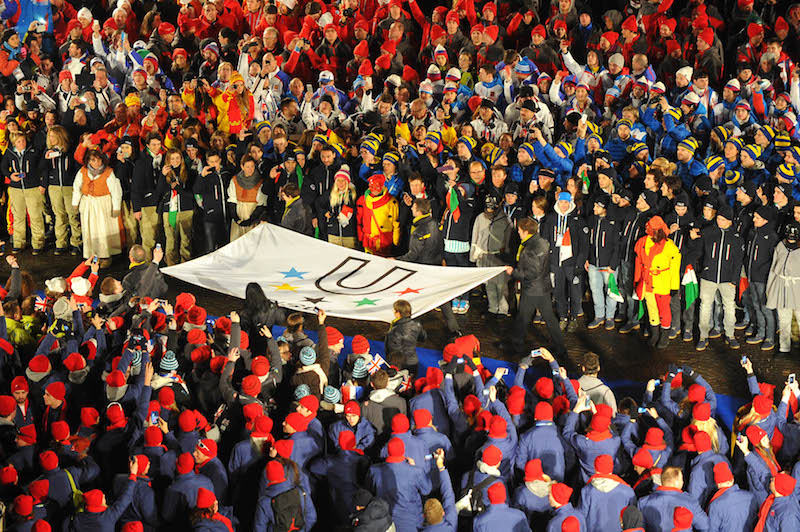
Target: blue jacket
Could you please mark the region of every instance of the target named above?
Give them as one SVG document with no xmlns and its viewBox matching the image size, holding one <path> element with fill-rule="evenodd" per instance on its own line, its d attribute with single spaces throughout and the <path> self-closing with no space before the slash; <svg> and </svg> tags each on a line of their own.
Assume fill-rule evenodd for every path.
<svg viewBox="0 0 800 532">
<path fill-rule="evenodd" d="M 227 500 L 228 481 L 227 472 L 221 461 L 216 457 L 206 462 L 203 466 L 197 468 L 199 474 L 208 477 L 212 482 L 214 486 L 214 492 L 221 505 L 225 504 Z"/>
<path fill-rule="evenodd" d="M 636 497 L 632 488 L 628 485 L 613 479 L 596 477 L 581 489 L 581 497 L 578 508 L 585 516 L 587 531 L 600 531 L 613 530 L 618 529 L 621 511 L 627 506 L 635 503 Z"/>
<path fill-rule="evenodd" d="M 68 504 L 72 504 L 72 490 L 66 471 L 60 468 L 46 472 L 40 477 L 49 481 L 49 487 L 48 498 L 54 501 L 58 506 L 62 510 L 66 509 Z M 99 467 L 92 457 L 87 457 L 83 463 L 65 469 L 70 472 L 74 481 L 79 489 L 85 488 L 99 473 Z"/>
<path fill-rule="evenodd" d="M 135 482 L 129 481 L 119 498 L 111 505 L 107 507 L 104 511 L 96 513 L 86 511 L 75 515 L 71 520 L 63 529 L 67 532 L 106 532 L 114 529 L 117 522 L 122 514 L 131 502 L 133 495 Z"/>
<path fill-rule="evenodd" d="M 421 394 L 417 395 L 410 399 L 409 406 L 409 418 L 414 411 L 421 409 L 427 410 L 431 413 L 433 425 L 441 433 L 450 438 L 451 434 L 450 420 L 444 399 L 444 391 L 438 388 L 435 388 Z"/>
<path fill-rule="evenodd" d="M 513 506 L 523 511 L 530 521 L 549 513 L 552 509 L 549 503 L 550 484 L 542 480 L 525 482 L 516 489 L 513 499 Z"/>
<path fill-rule="evenodd" d="M 800 505 L 795 496 L 788 496 L 786 497 L 779 497 L 775 498 L 768 516 L 765 523 L 764 532 L 783 532 L 793 530 L 800 530 Z"/>
<path fill-rule="evenodd" d="M 487 437 L 486 443 L 479 448 L 478 454 L 482 453 L 484 449 L 492 445 L 498 448 L 502 453 L 502 460 L 500 464 L 500 470 L 505 480 L 511 480 L 513 476 L 513 471 L 516 457 L 516 453 L 518 438 L 515 426 L 504 404 L 497 399 L 496 401 L 488 403 L 487 408 L 490 412 L 503 418 L 506 422 L 506 436 L 502 438 Z"/>
<path fill-rule="evenodd" d="M 752 531 L 757 521 L 759 506 L 755 496 L 751 492 L 741 489 L 735 484 L 708 504 L 709 532 L 748 532 Z"/>
<path fill-rule="evenodd" d="M 295 487 L 290 481 L 286 480 L 267 487 L 265 496 L 259 498 L 255 511 L 253 530 L 260 531 L 272 530 L 275 517 L 272 510 L 272 498 L 273 498 Z M 311 494 L 301 489 L 301 496 L 305 522 L 305 526 L 301 531 L 308 531 L 315 525 L 317 518 L 316 510 L 311 499 Z"/>
<path fill-rule="evenodd" d="M 339 518 L 346 521 L 353 508 L 353 496 L 362 484 L 370 465 L 370 460 L 362 454 L 352 451 L 343 451 L 338 448 L 337 453 L 312 461 L 309 467 L 311 474 L 321 477 L 327 477 L 332 480 L 329 484 L 329 489 L 334 508 Z"/>
<path fill-rule="evenodd" d="M 627 140 L 616 137 L 607 141 L 603 149 L 609 152 L 612 161 L 619 162 L 621 163 L 628 155 L 627 148 L 637 142 L 631 134 Z"/>
<path fill-rule="evenodd" d="M 580 524 L 580 530 L 587 530 L 585 516 L 581 511 L 573 507 L 572 503 L 567 503 L 567 504 L 558 508 L 553 511 L 553 516 L 548 523 L 546 530 L 548 532 L 562 532 L 562 522 L 571 516 L 575 516 L 578 520 Z"/>
<path fill-rule="evenodd" d="M 537 458 L 541 459 L 543 471 L 553 479 L 560 482 L 564 480 L 565 468 L 565 457 L 562 441 L 556 424 L 551 421 L 538 421 L 531 429 L 522 434 L 517 447 L 515 461 L 517 469 L 523 471 L 528 461 Z"/>
<path fill-rule="evenodd" d="M 426 470 L 404 462 L 376 464 L 370 467 L 367 484 L 372 492 L 389 503 L 397 532 L 416 532 L 423 526 L 423 518 L 421 510 L 423 506 L 423 498 L 431 492 L 432 486 Z"/>
<path fill-rule="evenodd" d="M 338 438 L 340 433 L 345 430 L 349 430 L 355 433 L 356 441 L 356 448 L 366 451 L 370 449 L 375 442 L 376 432 L 375 427 L 365 418 L 361 416 L 355 428 L 349 425 L 346 420 L 338 420 L 329 427 L 328 431 L 328 435 L 332 446 L 338 447 Z"/>
<path fill-rule="evenodd" d="M 392 434 L 391 438 L 398 438 L 403 441 L 405 448 L 405 456 L 414 460 L 415 466 L 422 467 L 427 474 L 429 467 L 426 462 L 428 453 L 427 444 L 423 439 L 413 435 L 411 431 L 399 434 Z M 380 456 L 384 459 L 388 457 L 388 442 L 381 450 Z"/>
<path fill-rule="evenodd" d="M 211 480 L 207 477 L 191 471 L 183 475 L 179 475 L 165 491 L 161 503 L 161 516 L 165 524 L 180 525 L 188 523 L 188 514 L 191 509 L 195 508 L 197 493 L 201 487 L 211 491 L 215 490 Z"/>
<path fill-rule="evenodd" d="M 755 451 L 751 451 L 744 457 L 747 468 L 747 474 L 748 484 L 751 492 L 755 494 L 760 505 L 766 499 L 770 492 L 769 486 L 772 479 L 772 475 L 769 468 L 764 460 Z"/>
<path fill-rule="evenodd" d="M 429 464 L 429 468 L 433 489 L 439 489 L 441 481 L 439 471 L 433 458 L 434 452 L 440 448 L 444 450 L 446 462 L 451 461 L 456 457 L 451 443 L 447 436 L 440 433 L 432 427 L 413 429 L 414 436 L 424 442 L 427 450 L 426 455 L 426 459 Z"/>
<path fill-rule="evenodd" d="M 250 438 L 235 444 L 231 452 L 227 467 L 229 484 L 236 487 L 237 482 L 244 477 L 249 469 L 257 464 L 265 456 L 255 448 Z"/>
<path fill-rule="evenodd" d="M 119 522 L 121 525 L 131 521 L 140 521 L 146 531 L 155 531 L 159 525 L 158 509 L 153 488 L 151 487 L 149 478 L 138 478 L 133 482 L 134 486 L 132 498 L 131 502 L 120 517 Z M 119 474 L 115 477 L 114 484 L 114 494 L 121 494 L 126 489 L 129 482 L 126 475 Z"/>
<path fill-rule="evenodd" d="M 671 429 L 664 419 L 660 417 L 656 420 L 657 426 L 664 432 L 665 448 L 660 450 L 648 448 L 648 451 L 652 457 L 655 467 L 663 468 L 668 463 L 673 451 L 673 434 Z M 639 427 L 639 423 L 634 423 L 628 422 L 623 430 L 621 435 L 622 445 L 627 454 L 631 458 L 638 452 L 641 447 L 637 447 L 632 438 L 635 430 Z"/>
<path fill-rule="evenodd" d="M 458 521 L 458 512 L 455 505 L 455 497 L 449 473 L 445 470 L 440 473 L 437 467 L 436 471 L 441 476 L 441 485 L 439 490 L 441 494 L 441 501 L 444 512 L 444 517 L 441 522 L 433 525 L 427 525 L 421 529 L 425 532 L 456 532 Z"/>
<path fill-rule="evenodd" d="M 503 503 L 501 504 L 493 504 L 475 518 L 473 524 L 473 532 L 495 532 L 499 530 L 514 532 L 528 532 L 531 530 L 525 514 L 520 510 L 508 506 L 508 504 Z"/>
<path fill-rule="evenodd" d="M 694 183 L 699 177 L 708 175 L 708 170 L 705 164 L 694 157 L 690 162 L 686 163 L 677 160 L 676 176 L 680 177 L 685 190 L 689 191 L 693 196 L 694 192 Z"/>
<path fill-rule="evenodd" d="M 293 440 L 293 449 L 290 457 L 300 468 L 305 468 L 310 459 L 320 454 L 322 450 L 316 439 L 305 431 L 293 433 L 288 439 Z"/>
<path fill-rule="evenodd" d="M 710 498 L 717 490 L 713 469 L 716 464 L 722 462 L 726 463 L 731 467 L 726 457 L 712 451 L 708 451 L 697 455 L 691 461 L 689 470 L 690 470 L 687 492 L 694 496 L 700 505 L 705 508 Z"/>
<path fill-rule="evenodd" d="M 571 411 L 567 416 L 566 422 L 563 431 L 564 438 L 571 444 L 575 451 L 580 464 L 582 481 L 585 482 L 595 473 L 595 468 L 594 463 L 596 458 L 601 455 L 608 455 L 616 458 L 620 443 L 620 437 L 615 435 L 607 439 L 598 441 L 594 441 L 585 436 L 576 432 L 576 426 L 578 419 L 578 415 Z"/>
<path fill-rule="evenodd" d="M 708 517 L 693 496 L 675 488 L 658 487 L 653 493 L 641 499 L 638 506 L 643 515 L 646 530 L 672 530 L 674 525 L 674 509 L 679 506 L 689 509 L 693 515 L 693 528 L 698 531 L 706 531 L 709 527 Z"/>
</svg>

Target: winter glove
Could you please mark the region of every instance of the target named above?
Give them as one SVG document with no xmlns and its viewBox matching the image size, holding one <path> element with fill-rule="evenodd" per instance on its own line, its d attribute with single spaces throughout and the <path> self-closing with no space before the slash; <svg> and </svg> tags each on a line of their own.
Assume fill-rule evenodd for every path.
<svg viewBox="0 0 800 532">
<path fill-rule="evenodd" d="M 669 380 L 671 380 L 676 376 L 678 368 L 675 364 L 670 364 L 668 370 L 668 376 Z"/>
<path fill-rule="evenodd" d="M 687 365 L 683 365 L 681 368 L 686 376 L 693 378 L 695 377 L 695 373 L 691 367 Z"/>
</svg>

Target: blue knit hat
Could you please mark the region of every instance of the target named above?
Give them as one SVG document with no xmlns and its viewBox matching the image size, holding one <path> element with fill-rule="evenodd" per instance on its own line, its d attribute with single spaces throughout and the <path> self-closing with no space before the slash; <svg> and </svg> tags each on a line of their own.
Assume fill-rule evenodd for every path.
<svg viewBox="0 0 800 532">
<path fill-rule="evenodd" d="M 159 366 L 160 370 L 164 372 L 168 372 L 173 371 L 178 369 L 179 367 L 174 351 L 167 351 L 162 357 Z"/>
<path fill-rule="evenodd" d="M 306 384 L 300 384 L 295 388 L 294 392 L 294 396 L 295 400 L 299 400 L 311 394 L 310 387 Z"/>
<path fill-rule="evenodd" d="M 368 372 L 366 362 L 363 358 L 359 358 L 355 360 L 352 373 L 353 378 L 359 379 L 364 378 L 368 375 Z"/>
<path fill-rule="evenodd" d="M 313 348 L 309 346 L 306 346 L 301 349 L 299 356 L 301 363 L 306 366 L 316 363 L 317 354 Z"/>
<path fill-rule="evenodd" d="M 524 143 L 520 146 L 519 151 L 523 151 L 527 153 L 532 159 L 535 158 L 535 154 L 533 145 L 530 143 Z"/>
<path fill-rule="evenodd" d="M 709 172 L 713 172 L 721 166 L 724 166 L 724 162 L 722 158 L 716 155 L 712 155 L 707 158 L 705 162 Z"/>
<path fill-rule="evenodd" d="M 338 389 L 332 386 L 328 385 L 324 387 L 323 396 L 323 400 L 327 402 L 332 404 L 336 404 L 340 402 L 342 398 L 341 393 Z"/>
</svg>

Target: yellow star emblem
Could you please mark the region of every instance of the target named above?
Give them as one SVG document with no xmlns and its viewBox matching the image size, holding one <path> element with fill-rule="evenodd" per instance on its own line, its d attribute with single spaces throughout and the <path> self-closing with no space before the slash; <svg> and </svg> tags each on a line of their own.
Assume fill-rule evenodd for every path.
<svg viewBox="0 0 800 532">
<path fill-rule="evenodd" d="M 276 285 L 278 284 L 274 284 L 268 285 L 273 287 L 277 290 L 287 290 L 291 291 L 296 292 L 296 291 L 298 287 L 292 286 L 287 283 L 282 283 L 284 284 Z"/>
</svg>

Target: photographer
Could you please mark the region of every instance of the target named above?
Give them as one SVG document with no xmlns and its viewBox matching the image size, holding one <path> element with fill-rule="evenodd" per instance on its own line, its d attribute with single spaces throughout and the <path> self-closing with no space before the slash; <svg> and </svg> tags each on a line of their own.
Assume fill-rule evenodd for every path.
<svg viewBox="0 0 800 532">
<path fill-rule="evenodd" d="M 157 195 L 159 199 L 158 211 L 161 213 L 166 241 L 165 257 L 168 266 L 191 260 L 192 228 L 193 212 L 194 204 L 192 192 L 192 188 L 195 178 L 194 171 L 188 169 L 180 150 L 170 149 L 164 157 L 165 163 L 161 170 L 161 176 L 158 184 Z"/>
</svg>

